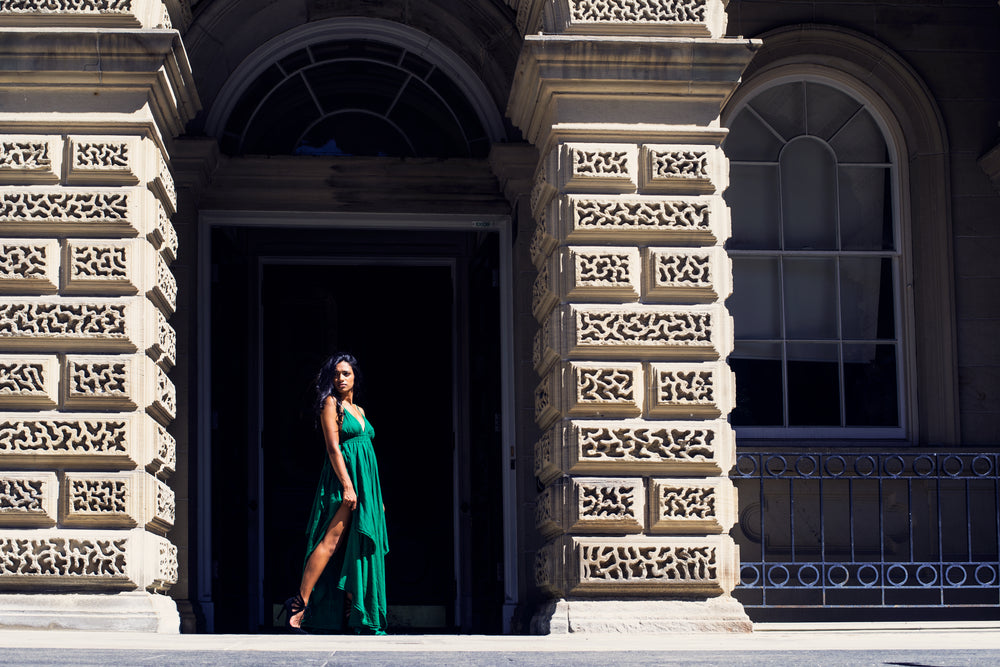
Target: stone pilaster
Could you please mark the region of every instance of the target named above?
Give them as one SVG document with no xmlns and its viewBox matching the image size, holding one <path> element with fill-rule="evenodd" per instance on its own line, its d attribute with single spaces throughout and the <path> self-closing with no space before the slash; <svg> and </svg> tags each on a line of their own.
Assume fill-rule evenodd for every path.
<svg viewBox="0 0 1000 667">
<path fill-rule="evenodd" d="M 171 28 L 171 18 L 185 20 L 186 3 L 139 0 L 84 2 L 0 2 L 0 377 L 0 628 L 52 628 L 178 632 L 177 608 L 165 594 L 178 577 L 177 548 L 167 536 L 175 520 L 175 494 L 169 482 L 176 465 L 175 440 L 166 429 L 177 414 L 177 398 L 169 374 L 176 361 L 176 335 L 168 321 L 176 308 L 177 284 L 170 267 L 179 251 L 171 217 L 178 207 L 170 163 L 170 144 L 199 106 L 179 34 Z"/>
<path fill-rule="evenodd" d="M 518 2 L 518 17 L 527 34 L 507 112 L 540 152 L 530 203 L 536 223 L 531 255 L 538 271 L 531 308 L 538 322 L 533 359 L 540 380 L 535 391 L 535 418 L 544 435 L 536 446 L 536 475 L 546 485 L 537 503 L 536 524 L 548 541 L 537 553 L 536 582 L 555 600 L 535 617 L 537 632 L 721 630 L 748 631 L 750 621 L 730 594 L 738 578 L 738 550 L 728 532 L 735 521 L 736 493 L 726 476 L 734 461 L 735 440 L 727 419 L 736 392 L 726 359 L 732 348 L 732 324 L 724 303 L 731 291 L 731 267 L 723 246 L 730 233 L 729 214 L 721 195 L 728 184 L 728 164 L 720 146 L 726 134 L 719 121 L 721 107 L 758 44 L 726 37 L 723 0 L 646 0 Z"/>
</svg>

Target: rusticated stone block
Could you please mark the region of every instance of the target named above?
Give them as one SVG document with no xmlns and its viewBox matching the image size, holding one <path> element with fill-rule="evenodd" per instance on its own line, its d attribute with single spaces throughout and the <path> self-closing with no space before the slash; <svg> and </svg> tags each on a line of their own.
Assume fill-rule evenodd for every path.
<svg viewBox="0 0 1000 667">
<path fill-rule="evenodd" d="M 65 243 L 63 257 L 63 294 L 99 294 L 103 295 L 136 294 L 143 282 L 141 272 L 143 260 L 140 256 L 144 242 L 136 239 L 92 241 L 69 240 Z M 149 259 L 155 253 L 149 248 Z"/>
<path fill-rule="evenodd" d="M 532 313 L 540 323 L 548 316 L 559 301 L 553 282 L 553 274 L 558 273 L 558 268 L 553 268 L 553 264 L 557 263 L 558 259 L 554 257 L 549 261 L 544 262 L 539 269 L 532 286 Z"/>
<path fill-rule="evenodd" d="M 0 346 L 10 351 L 67 351 L 124 352 L 145 351 L 155 358 L 170 350 L 163 348 L 172 344 L 163 337 L 170 336 L 163 327 L 155 306 L 144 296 L 127 296 L 118 298 L 80 297 L 0 297 Z"/>
<path fill-rule="evenodd" d="M 0 355 L 0 407 L 19 409 L 47 409 L 57 406 L 59 377 L 57 356 L 51 355 Z"/>
<path fill-rule="evenodd" d="M 0 26 L 32 26 L 51 28 L 59 26 L 76 27 L 131 28 L 171 28 L 170 17 L 162 0 L 51 0 L 28 2 L 21 0 L 0 0 Z"/>
<path fill-rule="evenodd" d="M 643 295 L 646 302 L 694 303 L 710 303 L 728 298 L 732 290 L 730 260 L 722 247 L 693 249 L 665 248 L 644 248 Z"/>
<path fill-rule="evenodd" d="M 165 590 L 177 580 L 177 549 L 165 538 L 140 529 L 122 530 L 77 530 L 67 529 L 17 530 L 0 530 L 0 585 L 9 590 L 76 589 L 132 590 L 136 589 Z"/>
<path fill-rule="evenodd" d="M 21 413 L 0 413 L 0 456 L 7 468 L 49 468 L 58 466 L 69 469 L 106 470 L 140 467 L 164 474 L 172 472 L 175 466 L 175 445 L 172 437 L 150 417 L 141 413 L 135 412 L 124 414 L 108 414 L 80 413 L 33 415 Z"/>
<path fill-rule="evenodd" d="M 735 454 L 735 437 L 729 424 L 724 420 L 700 421 L 642 421 L 638 420 L 610 421 L 575 420 L 558 426 L 551 431 L 551 441 L 558 469 L 576 474 L 660 474 L 713 475 L 726 474 L 733 467 Z"/>
<path fill-rule="evenodd" d="M 636 357 L 650 359 L 723 359 L 731 352 L 733 338 L 732 319 L 722 304 L 706 306 L 638 306 L 611 304 L 600 306 L 583 306 L 571 304 L 562 308 L 564 357 L 597 358 Z"/>
<path fill-rule="evenodd" d="M 541 376 L 548 372 L 555 362 L 559 360 L 558 349 L 558 339 L 556 335 L 556 328 L 552 317 L 548 317 L 542 322 L 533 339 L 533 355 L 532 360 L 535 371 Z"/>
<path fill-rule="evenodd" d="M 653 533 L 691 534 L 696 533 L 728 533 L 737 520 L 737 501 L 736 489 L 729 479 L 652 478 L 649 482 L 649 531 Z"/>
<path fill-rule="evenodd" d="M 716 596 L 729 594 L 738 581 L 738 549 L 729 535 L 708 535 L 695 537 L 617 537 L 613 538 L 566 536 L 560 537 L 542 550 L 547 554 L 536 562 L 536 578 L 544 580 L 546 590 L 561 596 L 629 597 L 657 596 L 661 598 L 695 596 Z"/>
<path fill-rule="evenodd" d="M 57 183 L 60 179 L 62 160 L 62 137 L 55 135 L 24 135 L 0 134 L 0 185 L 20 183 L 27 184 L 42 184 Z"/>
<path fill-rule="evenodd" d="M 547 538 L 560 533 L 642 533 L 645 516 L 645 488 L 642 478 L 564 478 L 542 491 L 536 504 L 536 528 Z"/>
<path fill-rule="evenodd" d="M 559 274 L 562 279 L 561 294 L 573 300 L 600 302 L 609 301 L 613 302 L 634 301 L 638 299 L 640 286 L 641 262 L 638 249 L 629 247 L 583 246 L 570 246 L 562 252 L 560 259 L 561 264 Z"/>
<path fill-rule="evenodd" d="M 62 404 L 67 409 L 106 409 L 131 410 L 137 407 L 145 409 L 162 423 L 169 423 L 175 415 L 176 409 L 175 389 L 163 370 L 145 356 L 133 355 L 66 355 L 63 375 Z"/>
<path fill-rule="evenodd" d="M 105 185 L 133 185 L 139 182 L 137 163 L 141 163 L 141 138 L 131 136 L 72 135 L 69 138 L 69 159 L 67 167 L 67 183 L 74 185 L 94 184 Z"/>
<path fill-rule="evenodd" d="M 557 237 L 564 238 L 570 242 L 584 244 L 594 242 L 676 245 L 690 245 L 709 246 L 724 242 L 730 235 L 729 210 L 720 196 L 673 197 L 667 200 L 661 197 L 564 195 L 554 200 L 557 205 L 548 210 L 559 217 L 554 227 Z"/>
<path fill-rule="evenodd" d="M 634 192 L 637 186 L 638 174 L 638 147 L 634 144 L 598 143 L 585 143 L 569 142 L 553 148 L 544 162 L 545 181 L 554 184 L 557 191 L 566 192 Z"/>
<path fill-rule="evenodd" d="M 547 484 L 563 473 L 559 466 L 559 461 L 553 448 L 552 430 L 542 432 L 541 436 L 536 442 L 534 446 L 534 473 L 537 479 L 543 484 Z"/>
<path fill-rule="evenodd" d="M 31 239 L 0 239 L 0 294 L 47 294 L 57 292 L 59 285 L 58 273 L 59 265 L 59 243 L 55 240 Z"/>
<path fill-rule="evenodd" d="M 155 216 L 148 208 L 152 199 L 150 192 L 132 188 L 77 188 L 35 186 L 31 187 L 0 187 L 0 229 L 2 233 L 46 236 L 58 234 L 83 237 L 100 236 L 133 236 L 146 231 L 147 227 L 155 222 Z"/>
<path fill-rule="evenodd" d="M 641 414 L 643 402 L 643 369 L 641 363 L 606 363 L 570 362 L 565 369 L 562 386 L 564 390 L 555 393 L 565 395 L 564 408 L 568 415 L 582 415 L 598 417 L 607 416 L 637 416 Z"/>
<path fill-rule="evenodd" d="M 535 420 L 539 427 L 544 429 L 561 417 L 559 406 L 559 396 L 555 393 L 560 390 L 558 376 L 553 372 L 543 377 L 536 387 L 534 396 Z"/>
<path fill-rule="evenodd" d="M 596 0 L 569 0 L 565 2 L 546 3 L 543 16 L 546 32 L 595 35 L 652 35 L 666 37 L 720 37 L 724 34 L 726 22 L 723 3 L 709 0 L 636 0 L 611 2 Z"/>
<path fill-rule="evenodd" d="M 647 414 L 656 417 L 698 418 L 711 418 L 728 415 L 734 405 L 735 395 L 735 376 L 725 362 L 704 362 L 700 363 L 651 363 L 647 374 L 648 390 Z"/>
<path fill-rule="evenodd" d="M 728 186 L 728 162 L 722 150 L 716 146 L 704 145 L 668 145 L 648 144 L 641 147 L 641 170 L 640 187 L 643 192 L 656 192 L 690 194 L 705 194 L 722 193 Z"/>
<path fill-rule="evenodd" d="M 19 473 L 0 473 L 0 525 L 11 525 L 44 527 L 54 525 L 56 521 L 56 498 L 58 490 L 58 483 L 54 472 L 32 472 Z"/>
<path fill-rule="evenodd" d="M 554 235 L 555 233 L 551 226 L 551 221 L 558 213 L 557 207 L 550 203 L 547 207 L 534 214 L 537 221 L 532 237 L 529 249 L 532 262 L 536 269 L 540 269 L 557 246 L 558 242 Z"/>
<path fill-rule="evenodd" d="M 175 499 L 173 491 L 163 482 L 143 470 L 118 473 L 66 473 L 61 500 L 61 519 L 65 526 L 114 527 L 126 527 L 143 526 L 156 533 L 165 534 L 173 525 L 175 518 Z"/>
</svg>

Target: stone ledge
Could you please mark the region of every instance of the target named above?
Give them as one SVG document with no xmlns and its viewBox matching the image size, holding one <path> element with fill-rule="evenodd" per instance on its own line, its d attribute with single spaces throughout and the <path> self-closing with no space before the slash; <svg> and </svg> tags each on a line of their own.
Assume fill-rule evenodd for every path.
<svg viewBox="0 0 1000 667">
<path fill-rule="evenodd" d="M 180 620 L 176 605 L 172 599 L 164 595 L 141 592 L 114 594 L 0 594 L 0 628 L 7 630 L 60 630 L 163 633 L 179 633 Z"/>
<path fill-rule="evenodd" d="M 532 618 L 531 629 L 533 634 L 603 633 L 641 633 L 645 634 L 707 632 L 748 633 L 752 631 L 752 623 L 740 604 L 733 597 L 724 596 L 705 600 L 643 601 L 608 600 L 570 600 L 562 599 L 545 604 Z"/>
</svg>

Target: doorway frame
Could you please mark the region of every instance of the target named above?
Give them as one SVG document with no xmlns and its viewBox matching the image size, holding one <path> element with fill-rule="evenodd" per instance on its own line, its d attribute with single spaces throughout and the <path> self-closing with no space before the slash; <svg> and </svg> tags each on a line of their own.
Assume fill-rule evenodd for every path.
<svg viewBox="0 0 1000 667">
<path fill-rule="evenodd" d="M 516 422 L 514 392 L 513 283 L 512 220 L 506 215 L 248 211 L 205 209 L 199 211 L 197 254 L 195 385 L 197 391 L 194 452 L 195 524 L 195 586 L 196 600 L 205 619 L 205 632 L 214 633 L 214 606 L 212 594 L 212 507 L 211 502 L 212 468 L 211 363 L 212 231 L 218 227 L 251 227 L 428 231 L 485 231 L 499 234 L 499 283 L 501 383 L 501 443 L 499 452 L 502 482 L 504 599 L 502 613 L 504 634 L 510 632 L 513 613 L 518 601 L 517 535 L 516 462 Z"/>
</svg>

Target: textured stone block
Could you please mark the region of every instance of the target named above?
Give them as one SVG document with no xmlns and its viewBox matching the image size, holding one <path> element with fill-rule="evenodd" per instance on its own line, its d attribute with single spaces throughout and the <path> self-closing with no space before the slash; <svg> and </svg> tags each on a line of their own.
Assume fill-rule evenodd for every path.
<svg viewBox="0 0 1000 667">
<path fill-rule="evenodd" d="M 644 388 L 642 363 L 603 363 L 571 362 L 566 367 L 563 377 L 562 386 L 566 391 L 556 393 L 564 396 L 563 406 L 566 414 L 578 416 L 608 417 L 613 416 L 625 417 L 638 416 L 642 412 Z"/>
<path fill-rule="evenodd" d="M 141 413 L 113 414 L 76 413 L 35 415 L 9 412 L 0 414 L 0 454 L 7 468 L 49 468 L 58 466 L 69 469 L 118 470 L 124 468 L 145 467 L 151 471 L 169 474 L 175 467 L 175 441 L 165 430 L 150 417 Z"/>
<path fill-rule="evenodd" d="M 160 0 L 52 0 L 28 2 L 17 0 L 0 0 L 0 26 L 35 26 L 49 29 L 57 26 L 78 27 L 133 28 L 172 28 L 165 4 Z"/>
<path fill-rule="evenodd" d="M 557 204 L 553 213 L 559 217 L 554 226 L 555 235 L 571 242 L 584 244 L 594 242 L 676 245 L 716 245 L 728 239 L 730 232 L 729 210 L 720 196 L 672 197 L 668 199 L 649 196 L 605 196 L 565 195 L 553 201 Z"/>
<path fill-rule="evenodd" d="M 649 480 L 649 531 L 653 533 L 693 534 L 698 533 L 728 533 L 737 520 L 737 498 L 735 486 L 727 479 L 654 478 Z"/>
<path fill-rule="evenodd" d="M 640 288 L 641 262 L 638 248 L 628 247 L 583 246 L 572 246 L 561 252 L 559 274 L 561 278 L 560 294 L 571 300 L 599 302 L 629 302 L 638 300 Z"/>
<path fill-rule="evenodd" d="M 559 376 L 553 371 L 544 376 L 536 387 L 534 397 L 534 403 L 535 421 L 543 430 L 561 417 L 559 396 L 556 392 L 562 390 L 559 386 Z"/>
<path fill-rule="evenodd" d="M 177 549 L 168 540 L 140 529 L 112 531 L 56 529 L 28 530 L 0 530 L 0 581 L 6 589 L 79 589 L 130 590 L 134 589 L 165 590 L 177 580 Z"/>
<path fill-rule="evenodd" d="M 573 34 L 604 35 L 652 35 L 666 37 L 721 37 L 724 33 L 726 23 L 723 2 L 719 0 L 672 0 L 668 2 L 661 0 L 567 0 L 563 2 L 546 3 L 543 17 L 546 32 L 563 32 Z"/>
<path fill-rule="evenodd" d="M 697 418 L 712 418 L 729 415 L 735 401 L 735 376 L 725 362 L 704 362 L 700 363 L 651 363 L 647 374 L 648 388 L 647 414 L 654 417 Z"/>
<path fill-rule="evenodd" d="M 53 355 L 0 355 L 0 407 L 19 409 L 43 409 L 52 408 L 57 405 L 59 376 L 58 359 Z"/>
<path fill-rule="evenodd" d="M 134 185 L 139 182 L 138 167 L 141 162 L 141 137 L 130 136 L 72 135 L 68 139 L 69 157 L 67 167 L 67 183 L 73 185 L 95 184 L 104 185 Z"/>
<path fill-rule="evenodd" d="M 581 143 L 569 142 L 553 148 L 544 162 L 545 180 L 554 184 L 558 192 L 635 192 L 638 180 L 638 147 L 634 144 L 596 143 Z"/>
<path fill-rule="evenodd" d="M 645 487 L 642 478 L 581 478 L 564 478 L 541 492 L 536 503 L 536 526 L 543 536 L 550 537 L 555 534 L 576 532 L 581 533 L 616 533 L 625 534 L 642 532 L 645 519 Z"/>
<path fill-rule="evenodd" d="M 655 596 L 659 597 L 716 596 L 729 594 L 738 581 L 738 548 L 728 535 L 709 535 L 694 537 L 592 537 L 562 536 L 540 549 L 536 558 L 536 580 L 543 589 L 557 596 L 633 597 Z"/>
<path fill-rule="evenodd" d="M 65 243 L 63 254 L 63 294 L 88 294 L 103 295 L 136 294 L 142 281 L 141 270 L 143 262 L 140 256 L 143 245 L 150 247 L 139 239 L 125 239 L 121 240 L 93 241 L 71 240 Z M 151 247 L 149 255 L 153 254 Z"/>
<path fill-rule="evenodd" d="M 728 162 L 722 150 L 716 146 L 704 145 L 672 145 L 646 144 L 641 147 L 640 189 L 644 193 L 656 192 L 686 194 L 705 194 L 722 193 L 728 186 Z"/>
<path fill-rule="evenodd" d="M 66 355 L 65 360 L 62 390 L 62 405 L 68 409 L 99 409 L 118 410 L 145 409 L 162 423 L 168 423 L 174 418 L 176 410 L 175 388 L 166 376 L 165 372 L 146 356 L 134 355 Z"/>
<path fill-rule="evenodd" d="M 700 421 L 643 421 L 639 420 L 607 421 L 574 420 L 557 426 L 551 432 L 550 440 L 556 467 L 563 471 L 578 474 L 661 474 L 712 475 L 727 474 L 735 462 L 735 437 L 729 424 L 724 420 Z"/>
<path fill-rule="evenodd" d="M 643 250 L 643 299 L 648 302 L 693 303 L 710 303 L 728 298 L 732 291 L 732 274 L 731 263 L 725 251 L 720 247 L 693 249 L 667 248 L 647 248 Z"/>
<path fill-rule="evenodd" d="M 59 287 L 59 242 L 55 240 L 33 239 L 0 239 L 0 294 L 44 294 L 55 293 Z"/>
<path fill-rule="evenodd" d="M 558 207 L 551 203 L 534 215 L 537 221 L 529 247 L 531 260 L 536 269 L 540 270 L 558 244 L 551 225 L 551 220 L 558 218 Z"/>
<path fill-rule="evenodd" d="M 58 491 L 58 482 L 54 472 L 32 472 L 19 473 L 0 473 L 0 525 L 38 526 L 43 527 L 55 525 L 56 520 L 56 499 Z"/>
<path fill-rule="evenodd" d="M 553 282 L 553 276 L 558 274 L 558 257 L 551 257 L 548 261 L 542 262 L 532 286 L 532 313 L 540 323 L 549 316 L 553 309 L 560 301 Z"/>
<path fill-rule="evenodd" d="M 571 304 L 562 308 L 563 357 L 596 358 L 695 359 L 724 359 L 732 349 L 733 333 L 732 318 L 722 304 L 706 306 L 639 306 L 612 304 L 601 306 L 585 306 Z"/>
<path fill-rule="evenodd" d="M 0 134 L 0 185 L 19 183 L 30 184 L 45 184 L 58 182 L 61 174 L 63 153 L 62 148 L 63 144 L 62 137 L 55 135 L 44 135 Z"/>
<path fill-rule="evenodd" d="M 142 470 L 117 473 L 66 473 L 61 498 L 60 510 L 62 523 L 67 526 L 94 527 L 128 527 L 143 526 L 148 530 L 164 535 L 172 526 L 175 519 L 175 497 L 173 492 L 165 483 Z"/>
<path fill-rule="evenodd" d="M 562 471 L 560 467 L 561 462 L 558 452 L 554 450 L 553 437 L 553 430 L 548 430 L 543 432 L 539 439 L 534 444 L 534 474 L 541 484 L 547 484 L 561 475 Z"/>
<path fill-rule="evenodd" d="M 0 232 L 7 234 L 39 235 L 102 236 L 126 237 L 144 233 L 155 220 L 154 212 L 147 212 L 152 197 L 150 193 L 136 188 L 80 188 L 33 186 L 29 187 L 0 187 Z"/>
<path fill-rule="evenodd" d="M 554 318 L 550 316 L 543 321 L 533 337 L 532 361 L 534 369 L 540 376 L 545 374 L 559 358 L 557 350 L 559 346 Z"/>
</svg>

